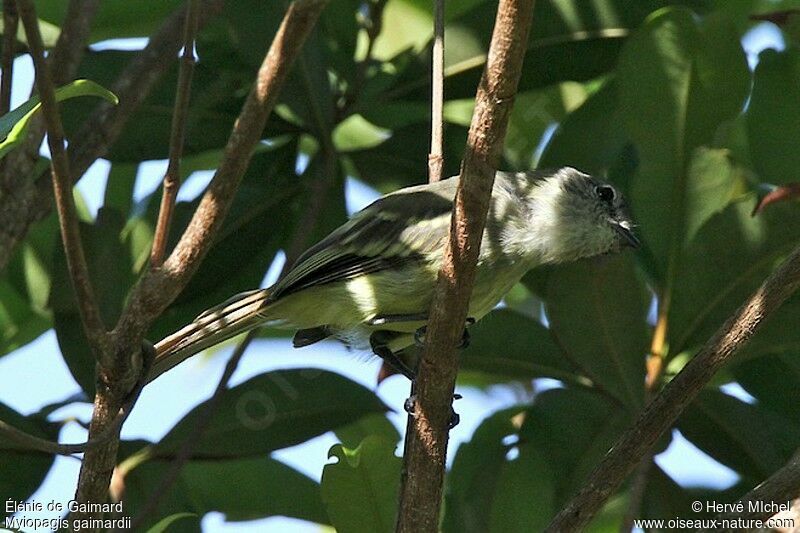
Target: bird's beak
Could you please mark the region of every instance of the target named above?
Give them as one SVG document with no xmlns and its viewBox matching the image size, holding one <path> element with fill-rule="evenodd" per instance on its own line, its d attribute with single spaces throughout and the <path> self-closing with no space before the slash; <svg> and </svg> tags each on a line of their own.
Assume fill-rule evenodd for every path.
<svg viewBox="0 0 800 533">
<path fill-rule="evenodd" d="M 630 227 L 628 222 L 622 222 L 612 219 L 610 221 L 611 226 L 623 239 L 624 243 L 635 249 L 639 248 L 641 244 L 640 240 L 634 235 L 632 230 Z"/>
</svg>

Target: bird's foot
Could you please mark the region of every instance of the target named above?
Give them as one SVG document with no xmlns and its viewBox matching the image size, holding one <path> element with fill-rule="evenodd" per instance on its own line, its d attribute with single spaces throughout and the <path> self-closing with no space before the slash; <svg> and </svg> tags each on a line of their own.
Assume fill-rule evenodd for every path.
<svg viewBox="0 0 800 533">
<path fill-rule="evenodd" d="M 404 403 L 404 409 L 410 416 L 416 416 L 416 395 L 414 394 L 407 398 Z M 448 429 L 451 429 L 458 425 L 460 421 L 460 415 L 451 407 L 451 414 L 448 423 Z M 462 394 L 453 394 L 453 401 L 458 400 L 462 398 Z"/>
<path fill-rule="evenodd" d="M 473 325 L 476 321 L 474 317 L 468 317 L 466 320 L 466 324 L 462 334 L 462 339 L 456 347 L 458 349 L 464 349 L 468 347 L 470 342 L 470 335 L 466 327 Z M 415 331 L 414 336 L 414 342 L 416 346 L 420 348 L 424 346 L 426 334 L 427 334 L 427 326 L 422 326 Z"/>
</svg>

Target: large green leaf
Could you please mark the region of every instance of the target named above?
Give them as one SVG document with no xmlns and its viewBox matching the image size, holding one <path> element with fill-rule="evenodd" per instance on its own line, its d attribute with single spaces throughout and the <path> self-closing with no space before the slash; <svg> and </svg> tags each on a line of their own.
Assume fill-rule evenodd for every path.
<svg viewBox="0 0 800 533">
<path fill-rule="evenodd" d="M 529 380 L 538 377 L 550 377 L 567 381 L 574 380 L 577 376 L 572 365 L 565 358 L 553 339 L 550 331 L 539 322 L 509 309 L 496 309 L 471 328 L 471 341 L 460 357 L 460 370 L 480 372 L 506 379 Z"/>
<path fill-rule="evenodd" d="M 9 501 L 24 502 L 35 492 L 46 476 L 54 461 L 54 456 L 37 452 L 25 452 L 7 449 L 0 440 L 0 494 L 4 502 Z M 0 420 L 34 436 L 56 441 L 58 433 L 56 424 L 49 424 L 38 418 L 30 417 L 25 417 L 0 402 Z M 0 510 L 0 520 L 13 513 L 8 513 L 5 504 Z"/>
<path fill-rule="evenodd" d="M 800 444 L 800 428 L 788 420 L 757 405 L 752 405 L 716 390 L 704 390 L 682 415 L 677 424 L 678 429 L 692 442 L 715 459 L 732 468 L 751 482 L 759 482 L 784 465 Z"/>
<path fill-rule="evenodd" d="M 793 348 L 786 348 L 781 352 L 748 359 L 734 366 L 732 371 L 738 382 L 745 390 L 756 398 L 760 406 L 782 416 L 796 424 L 800 423 L 800 412 L 797 407 L 800 403 L 800 347 L 796 342 Z M 798 315 L 798 300 L 796 297 L 793 308 L 795 314 L 791 317 L 774 317 L 778 320 L 787 319 L 785 326 L 797 331 Z"/>
<path fill-rule="evenodd" d="M 26 138 L 27 130 L 31 119 L 40 108 L 41 104 L 38 96 L 35 96 L 0 118 L 0 159 Z M 115 95 L 100 85 L 87 79 L 80 79 L 55 89 L 55 96 L 57 101 L 62 101 L 83 96 L 97 96 L 115 104 L 119 101 Z"/>
<path fill-rule="evenodd" d="M 646 321 L 649 298 L 645 288 L 634 268 L 633 259 L 629 253 L 593 260 L 577 262 L 554 269 L 548 278 L 546 292 L 546 307 L 553 335 L 571 362 L 597 385 L 633 409 L 642 405 L 644 394 L 644 364 L 648 346 L 648 329 Z"/>
<path fill-rule="evenodd" d="M 492 516 L 492 505 L 504 465 L 508 462 L 506 458 L 514 440 L 518 439 L 519 421 L 518 417 L 525 407 L 518 406 L 499 411 L 486 418 L 474 432 L 469 442 L 464 443 L 457 449 L 452 468 L 447 478 L 445 512 L 442 529 L 447 533 L 462 532 L 488 532 Z"/>
<path fill-rule="evenodd" d="M 594 392 L 570 388 L 549 390 L 537 396 L 533 405 L 526 410 L 523 424 L 519 431 L 520 442 L 529 442 L 543 453 L 554 476 L 557 507 L 564 504 L 583 483 L 587 476 L 634 418 L 619 406 Z"/>
<path fill-rule="evenodd" d="M 389 442 L 396 444 L 400 439 L 400 434 L 392 423 L 382 414 L 367 415 L 348 425 L 335 430 L 335 434 L 345 448 L 353 449 L 357 448 L 362 441 L 370 436 L 377 436 Z"/>
<path fill-rule="evenodd" d="M 792 47 L 782 52 L 769 49 L 760 54 L 755 76 L 751 100 L 747 112 L 747 131 L 751 156 L 755 169 L 763 181 L 779 184 L 797 181 L 797 170 L 800 166 L 800 154 L 796 148 L 796 140 L 800 134 L 800 48 Z"/>
<path fill-rule="evenodd" d="M 191 460 L 185 464 L 173 488 L 159 504 L 159 514 L 153 513 L 145 527 L 157 523 L 160 518 L 177 513 L 186 512 L 196 515 L 173 524 L 168 531 L 198 531 L 200 519 L 207 513 L 215 511 L 223 513 L 226 521 L 231 522 L 250 520 L 272 516 L 285 516 L 325 524 L 329 523 L 320 496 L 320 487 L 316 482 L 283 463 L 267 457 L 245 459 L 215 460 Z M 170 469 L 171 461 L 151 460 L 136 467 L 125 475 L 125 509 L 127 513 L 135 515 L 158 487 L 163 477 Z"/>
<path fill-rule="evenodd" d="M 729 183 L 721 183 L 722 193 L 718 187 L 693 188 L 704 195 L 688 202 L 690 189 L 686 183 L 693 178 L 690 165 L 697 147 L 711 144 L 722 123 L 732 118 L 742 110 L 749 87 L 749 73 L 737 31 L 727 19 L 716 14 L 700 19 L 687 9 L 676 7 L 659 11 L 649 18 L 644 26 L 626 43 L 617 71 L 621 118 L 630 137 L 638 150 L 640 165 L 631 189 L 631 203 L 648 251 L 655 257 L 654 274 L 659 281 L 665 302 L 669 301 L 669 292 L 676 276 L 681 248 L 686 239 L 688 220 L 694 217 L 690 210 L 704 205 L 729 189 Z"/>
<path fill-rule="evenodd" d="M 793 205 L 775 205 L 756 217 L 750 216 L 756 199 L 751 196 L 732 204 L 701 227 L 692 242 L 687 245 L 682 260 L 680 275 L 676 278 L 669 318 L 670 324 L 669 340 L 671 353 L 676 354 L 699 345 L 709 337 L 763 280 L 779 261 L 794 247 L 800 232 L 800 213 Z M 773 334 L 759 334 L 747 350 L 756 350 L 756 343 L 782 343 L 788 338 L 796 338 L 785 321 L 774 320 L 767 323 L 765 328 L 772 328 Z"/>
<path fill-rule="evenodd" d="M 618 102 L 616 81 L 610 80 L 593 94 L 589 96 L 581 106 L 567 115 L 559 125 L 543 152 L 538 165 L 543 168 L 556 168 L 564 166 L 573 166 L 583 171 L 596 175 L 604 175 L 619 156 L 628 141 L 627 136 L 622 127 Z"/>
<path fill-rule="evenodd" d="M 322 475 L 321 490 L 322 498 L 332 523 L 340 533 L 369 531 L 378 533 L 394 531 L 400 479 L 401 459 L 394 454 L 396 444 L 378 436 L 369 436 L 354 449 L 346 448 L 340 444 L 334 445 L 329 452 L 329 458 L 336 458 L 338 462 L 324 466 Z"/>
<path fill-rule="evenodd" d="M 300 443 L 326 432 L 351 423 L 368 414 L 384 412 L 388 409 L 373 392 L 337 374 L 313 369 L 271 371 L 255 377 L 226 391 L 221 397 L 211 424 L 202 441 L 193 446 L 193 456 L 197 458 L 215 458 L 248 457 L 263 454 Z M 207 401 L 193 408 L 156 446 L 154 452 L 155 456 L 169 455 L 177 451 L 199 422 L 207 416 Z"/>
</svg>

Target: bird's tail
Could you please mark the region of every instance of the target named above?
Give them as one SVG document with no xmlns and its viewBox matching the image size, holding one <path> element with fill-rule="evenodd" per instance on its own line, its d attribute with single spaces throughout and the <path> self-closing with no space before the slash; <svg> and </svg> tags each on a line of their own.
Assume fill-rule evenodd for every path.
<svg viewBox="0 0 800 533">
<path fill-rule="evenodd" d="M 158 342 L 155 346 L 156 356 L 149 377 L 148 382 L 199 352 L 264 323 L 267 319 L 266 310 L 269 305 L 269 289 L 258 289 L 237 294 L 224 302 L 204 312 L 188 325 Z"/>
</svg>

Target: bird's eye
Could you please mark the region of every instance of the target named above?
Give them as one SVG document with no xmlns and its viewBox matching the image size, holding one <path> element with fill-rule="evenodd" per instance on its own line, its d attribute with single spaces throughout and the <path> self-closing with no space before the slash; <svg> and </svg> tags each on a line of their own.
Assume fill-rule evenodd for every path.
<svg viewBox="0 0 800 533">
<path fill-rule="evenodd" d="M 606 203 L 610 204 L 614 202 L 615 196 L 615 192 L 613 188 L 609 186 L 605 185 L 600 185 L 595 188 L 596 193 L 600 199 Z"/>
</svg>

